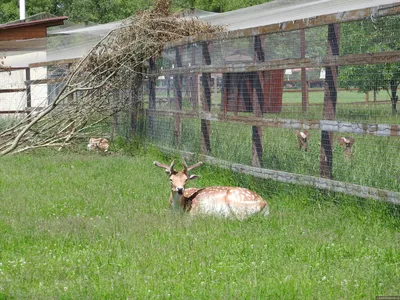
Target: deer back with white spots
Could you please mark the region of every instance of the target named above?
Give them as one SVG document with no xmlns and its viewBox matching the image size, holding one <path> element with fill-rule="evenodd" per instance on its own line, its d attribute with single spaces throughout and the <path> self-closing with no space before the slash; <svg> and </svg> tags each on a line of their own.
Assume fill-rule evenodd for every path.
<svg viewBox="0 0 400 300">
<path fill-rule="evenodd" d="M 90 138 L 87 146 L 89 151 L 99 150 L 103 152 L 107 152 L 109 148 L 109 142 L 107 139 L 103 138 Z"/>
<path fill-rule="evenodd" d="M 186 182 L 200 177 L 196 175 L 189 175 L 189 171 L 199 166 L 203 163 L 199 162 L 189 167 L 182 158 L 184 169 L 178 172 L 174 168 L 175 160 L 169 165 L 163 164 L 156 161 L 153 163 L 157 166 L 164 169 L 169 177 L 171 186 L 171 193 L 169 203 L 171 210 L 185 211 L 192 215 L 211 215 L 225 217 L 234 217 L 240 219 L 244 219 L 255 214 L 269 215 L 269 205 L 263 198 L 254 192 L 245 188 L 237 187 L 218 186 L 201 188 L 185 188 Z"/>
</svg>

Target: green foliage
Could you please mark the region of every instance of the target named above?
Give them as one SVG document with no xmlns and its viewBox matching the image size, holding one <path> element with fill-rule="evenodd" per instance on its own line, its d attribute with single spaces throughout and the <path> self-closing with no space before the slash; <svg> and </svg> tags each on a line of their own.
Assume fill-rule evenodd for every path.
<svg viewBox="0 0 400 300">
<path fill-rule="evenodd" d="M 173 3 L 175 7 L 182 8 L 196 8 L 207 11 L 218 12 L 218 13 L 230 11 L 264 3 L 272 1 L 270 0 L 174 0 Z"/>
<path fill-rule="evenodd" d="M 118 0 L 114 1 L 104 0 L 47 0 L 31 0 L 26 2 L 26 17 L 39 13 L 46 12 L 59 16 L 68 16 L 70 21 L 77 23 L 88 23 L 92 22 L 97 23 L 105 23 L 123 19 L 135 14 L 137 10 L 142 10 L 146 9 L 151 5 L 153 1 L 145 0 L 137 0 L 133 1 L 125 0 Z M 0 24 L 19 19 L 18 4 L 16 0 L 5 0 L 0 5 Z"/>
<path fill-rule="evenodd" d="M 0 24 L 5 23 L 12 20 L 16 20 L 20 17 L 19 16 L 17 1 L 13 0 L 5 0 L 0 3 Z"/>
<path fill-rule="evenodd" d="M 389 16 L 372 21 L 370 20 L 344 24 L 341 27 L 341 34 L 342 38 L 340 51 L 341 55 L 357 53 L 371 53 L 385 51 L 396 51 L 400 50 L 400 39 L 397 33 L 400 27 L 400 16 Z M 392 112 L 396 112 L 397 95 L 397 88 L 400 83 L 400 63 L 388 63 L 384 64 L 374 64 L 342 67 L 339 74 L 340 86 L 346 88 L 354 87 L 359 88 L 361 92 L 385 90 L 389 93 L 392 101 Z"/>
<path fill-rule="evenodd" d="M 105 23 L 123 19 L 135 14 L 137 10 L 143 10 L 149 8 L 154 2 L 154 0 L 117 0 L 113 1 L 105 0 L 32 0 L 26 1 L 27 17 L 42 12 L 47 12 L 59 16 L 63 15 L 68 16 L 70 21 L 78 23 Z M 208 11 L 220 12 L 224 12 L 259 4 L 271 1 L 269 0 L 175 0 L 171 2 L 174 10 L 196 8 Z M 18 8 L 18 2 L 15 0 L 5 0 L 0 3 L 0 24 L 13 20 L 17 20 L 19 15 Z"/>
<path fill-rule="evenodd" d="M 133 156 L 142 154 L 145 150 L 145 144 L 144 140 L 141 136 L 137 135 L 131 139 L 127 139 L 120 136 L 117 137 L 112 143 L 112 145 L 110 149 L 111 152 L 116 152 L 121 153 L 125 155 L 129 155 Z"/>
<path fill-rule="evenodd" d="M 261 180 L 205 165 L 195 172 L 203 176 L 191 185 L 239 185 L 252 188 L 262 195 L 271 204 L 271 215 L 267 217 L 255 217 L 245 221 L 229 220 L 204 217 L 193 218 L 171 214 L 166 206 L 169 193 L 168 180 L 163 171 L 151 165 L 154 160 L 168 162 L 172 159 L 153 151 L 138 157 L 64 154 L 47 151 L 3 158 L 0 173 L 0 249 L 0 299 L 166 299 L 371 299 L 378 295 L 398 295 L 399 263 L 400 258 L 398 232 L 400 228 L 399 208 L 386 204 L 269 181 Z"/>
</svg>

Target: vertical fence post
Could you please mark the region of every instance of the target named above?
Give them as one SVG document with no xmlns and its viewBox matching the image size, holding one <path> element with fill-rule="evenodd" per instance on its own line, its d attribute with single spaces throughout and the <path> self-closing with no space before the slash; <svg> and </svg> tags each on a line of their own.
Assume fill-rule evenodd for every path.
<svg viewBox="0 0 400 300">
<path fill-rule="evenodd" d="M 306 74 L 306 68 L 302 67 L 301 70 L 301 80 L 302 100 L 302 111 L 303 113 L 307 111 L 308 99 L 308 88 Z M 300 29 L 300 44 L 301 58 L 305 58 L 306 52 L 306 44 L 305 31 L 304 29 Z"/>
<path fill-rule="evenodd" d="M 229 93 L 231 96 L 233 92 L 233 96 L 234 110 L 234 115 L 237 116 L 240 110 L 239 87 L 239 81 L 240 73 L 232 73 L 230 77 L 229 88 L 228 86 Z"/>
<path fill-rule="evenodd" d="M 253 73 L 252 84 L 253 95 L 252 99 L 252 109 L 254 117 L 262 117 L 263 115 L 264 92 L 263 89 L 264 76 L 263 72 L 259 71 Z M 263 130 L 262 126 L 252 126 L 252 166 L 257 167 L 262 167 L 262 159 L 263 151 L 262 140 Z M 264 54 L 262 39 L 258 36 L 254 36 L 254 53 L 256 62 L 265 62 L 265 52 Z"/>
<path fill-rule="evenodd" d="M 67 99 L 67 102 L 70 103 L 72 102 L 74 98 L 74 94 L 73 93 L 69 95 Z M 71 68 L 72 66 L 72 63 L 68 63 L 67 66 L 67 71 L 68 73 Z"/>
<path fill-rule="evenodd" d="M 175 102 L 175 108 L 178 112 L 182 110 L 182 88 L 183 74 L 177 74 L 175 75 L 174 76 L 174 80 Z M 180 146 L 182 141 L 182 128 L 181 117 L 180 115 L 176 115 L 174 123 L 174 131 L 175 141 L 177 146 Z M 180 68 L 182 67 L 182 59 L 181 55 L 182 49 L 181 47 L 176 47 L 175 52 L 175 59 L 177 67 Z"/>
<path fill-rule="evenodd" d="M 114 108 L 113 113 L 113 119 L 111 135 L 111 140 L 114 140 L 114 138 L 117 134 L 118 136 L 118 113 L 116 109 L 117 108 Z M 116 89 L 113 89 L 112 94 L 112 100 L 114 104 L 113 106 L 116 107 L 117 105 L 115 104 L 117 101 Z"/>
<path fill-rule="evenodd" d="M 138 121 L 139 111 L 141 107 L 142 101 L 141 85 L 138 85 L 137 82 L 141 82 L 143 77 L 142 76 L 140 72 L 137 72 L 137 76 L 138 80 L 136 81 L 132 80 L 132 76 L 130 79 L 130 92 L 129 96 L 130 102 L 130 127 L 129 131 L 130 137 L 134 137 L 138 132 Z M 156 90 L 155 85 L 153 82 L 154 87 L 153 90 L 154 96 L 153 94 L 154 100 L 156 97 L 155 92 Z M 114 111 L 113 115 L 116 117 L 117 113 L 118 112 Z M 156 79 L 158 74 L 153 76 L 155 81 Z"/>
<path fill-rule="evenodd" d="M 338 86 L 338 66 L 326 66 L 326 75 L 324 87 L 324 96 L 323 119 L 326 120 L 334 120 L 336 116 L 337 90 Z M 332 179 L 333 155 L 333 149 L 334 145 L 333 132 L 322 130 L 321 133 L 320 166 L 320 176 L 326 178 Z M 340 24 L 328 24 L 328 43 L 327 56 L 330 58 L 339 55 L 339 44 Z"/>
<path fill-rule="evenodd" d="M 26 106 L 27 114 L 30 114 L 31 112 L 32 103 L 31 102 L 31 84 L 30 79 L 31 81 L 30 67 L 26 67 L 28 68 L 25 68 L 25 75 L 27 84 L 26 87 Z"/>
<path fill-rule="evenodd" d="M 149 61 L 149 91 L 149 109 L 151 110 L 155 110 L 156 108 L 156 74 L 155 76 L 156 69 L 156 65 L 155 58 L 150 58 Z M 149 117 L 149 126 L 150 136 L 154 138 L 155 130 L 155 125 L 154 116 L 150 114 Z"/>
<path fill-rule="evenodd" d="M 226 117 L 227 115 L 228 110 L 229 90 L 230 74 L 228 73 L 223 73 L 222 76 L 222 81 L 221 100 L 221 109 L 223 117 Z"/>
<path fill-rule="evenodd" d="M 211 73 L 202 73 L 202 86 L 203 90 L 202 97 L 202 105 L 203 111 L 207 112 L 211 112 Z M 211 152 L 210 133 L 211 129 L 211 125 L 209 120 L 201 119 L 201 125 L 202 147 L 202 153 L 206 154 Z M 202 52 L 203 60 L 206 65 L 211 65 L 211 58 L 209 50 L 209 46 L 208 42 L 202 42 Z"/>
<path fill-rule="evenodd" d="M 192 73 L 191 76 L 191 100 L 193 109 L 197 109 L 198 108 L 199 98 L 198 84 L 199 78 L 198 73 Z M 198 49 L 194 46 L 192 46 L 191 57 L 191 66 L 194 67 L 196 66 L 196 51 Z"/>
</svg>

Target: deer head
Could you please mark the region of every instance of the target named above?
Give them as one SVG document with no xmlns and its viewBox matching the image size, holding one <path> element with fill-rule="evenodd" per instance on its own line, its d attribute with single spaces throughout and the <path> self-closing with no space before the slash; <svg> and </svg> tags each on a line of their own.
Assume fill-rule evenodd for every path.
<svg viewBox="0 0 400 300">
<path fill-rule="evenodd" d="M 177 193 L 182 196 L 185 189 L 185 186 L 188 180 L 194 180 L 200 177 L 197 175 L 190 175 L 189 172 L 193 169 L 203 164 L 199 162 L 189 167 L 187 165 L 184 159 L 182 157 L 182 164 L 184 168 L 183 170 L 177 171 L 174 168 L 175 161 L 173 160 L 169 166 L 165 164 L 160 163 L 156 161 L 153 163 L 158 167 L 163 168 L 169 177 L 171 186 L 171 193 Z"/>
<path fill-rule="evenodd" d="M 355 139 L 351 137 L 347 136 L 348 137 L 339 137 L 337 138 L 339 145 L 343 147 L 345 156 L 350 157 L 352 156 L 352 147 L 355 141 Z"/>
</svg>

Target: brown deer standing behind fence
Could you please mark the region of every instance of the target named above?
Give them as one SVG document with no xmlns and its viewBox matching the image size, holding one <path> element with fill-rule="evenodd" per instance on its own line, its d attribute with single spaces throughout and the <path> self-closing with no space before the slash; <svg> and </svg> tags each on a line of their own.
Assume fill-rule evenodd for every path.
<svg viewBox="0 0 400 300">
<path fill-rule="evenodd" d="M 269 215 L 269 204 L 260 196 L 254 192 L 245 188 L 235 187 L 220 186 L 200 188 L 194 188 L 184 189 L 188 180 L 193 180 L 200 177 L 196 175 L 189 175 L 189 172 L 203 163 L 199 162 L 189 167 L 182 158 L 184 169 L 180 171 L 174 170 L 174 160 L 169 166 L 155 161 L 154 164 L 158 167 L 165 169 L 170 181 L 171 187 L 171 192 L 169 201 L 170 209 L 178 211 L 185 211 L 192 215 L 211 215 L 225 217 L 234 217 L 238 219 L 244 219 L 252 215 L 259 213 L 265 215 Z"/>
<path fill-rule="evenodd" d="M 355 139 L 351 137 L 347 136 L 348 137 L 339 137 L 337 138 L 338 142 L 343 148 L 345 157 L 350 158 L 354 157 L 353 156 L 353 154 L 352 147 L 355 141 Z"/>
<path fill-rule="evenodd" d="M 298 146 L 300 150 L 308 151 L 308 144 L 310 136 L 310 135 L 307 129 L 302 131 L 296 130 L 296 134 L 298 141 Z"/>
</svg>

